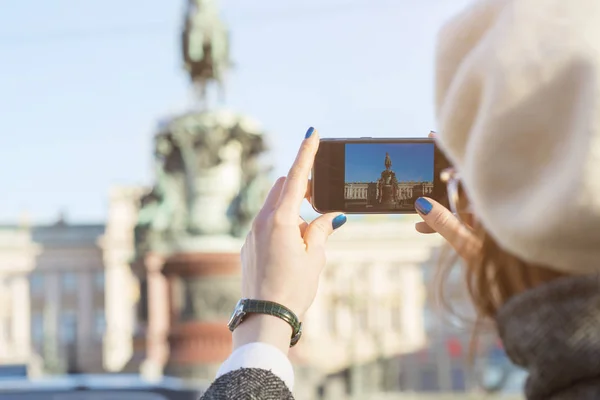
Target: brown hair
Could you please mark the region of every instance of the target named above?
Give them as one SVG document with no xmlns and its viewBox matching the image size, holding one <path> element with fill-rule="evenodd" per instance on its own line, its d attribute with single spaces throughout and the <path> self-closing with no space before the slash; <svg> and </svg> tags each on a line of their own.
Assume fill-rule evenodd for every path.
<svg viewBox="0 0 600 400">
<path fill-rule="evenodd" d="M 516 295 L 539 285 L 564 276 L 563 274 L 544 267 L 525 262 L 519 258 L 501 248 L 480 223 L 472 222 L 471 216 L 461 214 L 461 218 L 472 226 L 474 235 L 478 238 L 481 245 L 476 253 L 469 259 L 457 264 L 457 257 L 455 253 L 446 251 L 442 257 L 442 266 L 438 271 L 436 292 L 441 305 L 447 310 L 454 313 L 451 305 L 444 293 L 450 272 L 456 266 L 462 264 L 464 268 L 464 279 L 469 297 L 474 307 L 475 317 L 469 351 L 469 358 L 472 362 L 477 349 L 478 334 L 488 323 L 493 322 L 499 309 L 507 300 Z M 461 188 L 459 199 L 458 210 L 464 209 L 467 202 L 465 195 Z"/>
</svg>

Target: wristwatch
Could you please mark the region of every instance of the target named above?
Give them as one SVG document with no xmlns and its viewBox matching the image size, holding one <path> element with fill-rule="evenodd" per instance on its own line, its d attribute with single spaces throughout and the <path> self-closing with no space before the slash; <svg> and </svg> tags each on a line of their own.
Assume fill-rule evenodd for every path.
<svg viewBox="0 0 600 400">
<path fill-rule="evenodd" d="M 230 331 L 233 332 L 243 321 L 246 315 L 250 313 L 265 314 L 277 317 L 288 323 L 292 328 L 292 334 L 290 343 L 290 347 L 292 347 L 299 341 L 302 334 L 302 324 L 294 312 L 282 305 L 275 302 L 261 300 L 241 299 L 238 302 L 231 316 L 228 326 Z"/>
</svg>

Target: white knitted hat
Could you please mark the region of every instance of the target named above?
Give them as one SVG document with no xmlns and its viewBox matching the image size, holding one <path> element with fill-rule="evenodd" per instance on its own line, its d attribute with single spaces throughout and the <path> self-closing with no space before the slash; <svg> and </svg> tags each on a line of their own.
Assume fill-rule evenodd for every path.
<svg viewBox="0 0 600 400">
<path fill-rule="evenodd" d="M 437 106 L 441 146 L 461 174 L 475 213 L 486 229 L 504 249 L 529 262 L 544 265 L 563 272 L 583 274 L 600 271 L 600 0 L 486 0 L 475 4 L 446 25 L 440 33 L 437 57 Z"/>
</svg>

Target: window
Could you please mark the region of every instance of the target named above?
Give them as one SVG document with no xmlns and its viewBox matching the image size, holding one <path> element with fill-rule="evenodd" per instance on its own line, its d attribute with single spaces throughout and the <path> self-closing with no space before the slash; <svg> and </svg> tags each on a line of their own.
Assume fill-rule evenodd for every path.
<svg viewBox="0 0 600 400">
<path fill-rule="evenodd" d="M 62 288 L 64 292 L 71 293 L 75 292 L 77 287 L 77 276 L 75 273 L 71 272 L 67 272 L 62 275 Z"/>
<path fill-rule="evenodd" d="M 32 313 L 31 327 L 31 331 L 32 339 L 35 344 L 42 344 L 44 337 L 44 321 L 43 314 L 39 312 Z"/>
<path fill-rule="evenodd" d="M 94 320 L 94 325 L 95 333 L 97 338 L 102 338 L 105 332 L 106 328 L 106 323 L 104 310 L 97 310 L 95 311 Z"/>
<path fill-rule="evenodd" d="M 360 331 L 367 332 L 369 329 L 369 317 L 368 308 L 365 306 L 361 306 L 358 311 L 357 320 L 358 328 Z"/>
<path fill-rule="evenodd" d="M 62 343 L 74 343 L 76 336 L 77 324 L 75 311 L 70 310 L 68 311 L 62 311 L 60 318 L 60 338 Z"/>
<path fill-rule="evenodd" d="M 402 311 L 400 302 L 398 300 L 394 299 L 394 301 L 390 309 L 391 315 L 391 325 L 392 329 L 397 331 L 402 329 Z"/>
<path fill-rule="evenodd" d="M 95 273 L 94 278 L 94 285 L 97 291 L 99 291 L 103 292 L 105 288 L 105 273 L 104 271 L 100 271 Z"/>
<path fill-rule="evenodd" d="M 45 287 L 44 276 L 42 273 L 33 273 L 30 277 L 30 288 L 32 295 L 36 296 L 40 296 L 43 295 Z"/>
</svg>

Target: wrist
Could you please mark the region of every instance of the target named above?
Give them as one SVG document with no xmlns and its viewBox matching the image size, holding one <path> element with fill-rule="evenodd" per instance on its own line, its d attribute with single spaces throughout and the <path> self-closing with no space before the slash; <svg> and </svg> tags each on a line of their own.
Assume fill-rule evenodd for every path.
<svg viewBox="0 0 600 400">
<path fill-rule="evenodd" d="M 265 314 L 257 314 L 253 313 L 247 315 L 243 322 L 233 331 L 233 350 L 250 343 L 259 342 L 269 344 L 274 346 L 281 350 L 286 356 L 289 351 L 292 334 L 292 327 L 285 321 L 277 317 Z"/>
</svg>

